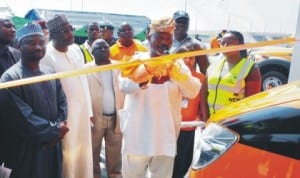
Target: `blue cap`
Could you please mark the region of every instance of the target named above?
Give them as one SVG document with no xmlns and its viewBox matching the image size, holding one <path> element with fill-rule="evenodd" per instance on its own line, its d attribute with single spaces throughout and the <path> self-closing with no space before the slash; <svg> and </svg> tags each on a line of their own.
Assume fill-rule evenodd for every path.
<svg viewBox="0 0 300 178">
<path fill-rule="evenodd" d="M 189 14 L 187 12 L 183 11 L 176 11 L 173 15 L 173 17 L 175 21 L 182 18 L 188 20 L 189 20 Z"/>
<path fill-rule="evenodd" d="M 43 34 L 41 26 L 39 24 L 29 23 L 27 24 L 21 28 L 16 32 L 16 38 L 19 42 L 24 38 L 28 36 L 35 35 L 39 35 L 43 36 L 45 34 Z"/>
</svg>

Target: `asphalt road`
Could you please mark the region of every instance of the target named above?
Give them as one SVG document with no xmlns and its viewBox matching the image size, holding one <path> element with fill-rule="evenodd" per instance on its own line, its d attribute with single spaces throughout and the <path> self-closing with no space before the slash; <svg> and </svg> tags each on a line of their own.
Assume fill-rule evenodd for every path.
<svg viewBox="0 0 300 178">
<path fill-rule="evenodd" d="M 101 173 L 101 178 L 108 178 L 106 169 L 105 160 L 105 144 L 103 139 L 102 144 L 103 142 L 102 148 L 100 154 L 101 159 L 100 163 Z"/>
<path fill-rule="evenodd" d="M 108 178 L 105 164 L 105 144 L 104 139 L 102 143 L 103 143 L 102 149 L 100 153 L 101 160 L 100 164 L 101 170 L 102 175 L 101 178 Z M 200 139 L 196 139 L 199 138 L 201 133 L 201 129 L 199 128 L 196 129 L 195 138 L 195 143 L 194 148 L 195 148 L 197 144 L 200 144 L 196 141 Z M 149 173 L 146 177 L 146 178 L 150 178 L 151 177 Z M 188 178 L 188 172 L 187 175 L 183 178 Z"/>
</svg>

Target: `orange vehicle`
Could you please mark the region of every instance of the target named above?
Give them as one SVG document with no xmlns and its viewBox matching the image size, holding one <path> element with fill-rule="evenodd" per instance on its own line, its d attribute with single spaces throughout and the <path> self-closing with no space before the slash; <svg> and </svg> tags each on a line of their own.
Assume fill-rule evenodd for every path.
<svg viewBox="0 0 300 178">
<path fill-rule="evenodd" d="M 300 81 L 274 88 L 247 98 L 225 107 L 210 118 L 205 128 L 202 132 L 198 139 L 199 143 L 196 147 L 190 173 L 190 178 L 263 178 L 300 178 Z"/>
</svg>

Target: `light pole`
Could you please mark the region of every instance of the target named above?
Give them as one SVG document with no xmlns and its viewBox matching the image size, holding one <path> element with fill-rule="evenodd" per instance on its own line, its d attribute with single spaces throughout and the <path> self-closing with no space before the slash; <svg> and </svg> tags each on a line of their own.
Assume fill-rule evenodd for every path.
<svg viewBox="0 0 300 178">
<path fill-rule="evenodd" d="M 185 9 L 184 9 L 186 13 L 187 4 L 187 0 L 185 0 Z"/>
<path fill-rule="evenodd" d="M 228 13 L 227 24 L 227 29 L 230 29 L 230 26 L 229 28 L 230 24 L 231 17 L 230 13 Z"/>
</svg>

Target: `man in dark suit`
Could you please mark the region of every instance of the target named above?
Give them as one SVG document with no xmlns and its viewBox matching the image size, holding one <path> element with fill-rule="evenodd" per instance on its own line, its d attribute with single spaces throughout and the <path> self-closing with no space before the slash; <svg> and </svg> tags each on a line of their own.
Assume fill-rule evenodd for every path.
<svg viewBox="0 0 300 178">
<path fill-rule="evenodd" d="M 0 18 L 0 77 L 4 72 L 6 70 L 18 61 L 20 60 L 20 52 L 14 48 L 9 45 L 11 45 L 15 42 L 15 38 L 16 32 L 15 26 L 10 18 Z"/>
</svg>

